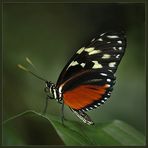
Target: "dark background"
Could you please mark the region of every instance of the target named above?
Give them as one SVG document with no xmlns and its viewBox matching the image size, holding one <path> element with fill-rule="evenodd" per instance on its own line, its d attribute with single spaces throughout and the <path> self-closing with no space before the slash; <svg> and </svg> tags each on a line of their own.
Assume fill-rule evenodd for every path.
<svg viewBox="0 0 148 148">
<path fill-rule="evenodd" d="M 3 70 L 4 80 L 3 115 L 4 121 L 10 117 L 29 109 L 34 110 L 38 112 L 42 112 L 45 104 L 45 94 L 43 90 L 45 86 L 44 82 L 43 82 L 24 72 L 17 68 L 18 63 L 24 64 L 26 67 L 25 57 L 29 57 L 37 67 L 38 73 L 50 81 L 55 82 L 63 68 L 70 58 L 76 51 L 100 32 L 109 30 L 122 28 L 126 31 L 128 44 L 125 55 L 117 71 L 117 80 L 111 98 L 101 107 L 88 113 L 95 122 L 108 122 L 116 119 L 124 121 L 131 125 L 145 135 L 145 50 L 145 18 L 144 14 L 145 10 L 144 4 L 137 3 L 133 4 L 123 3 L 87 3 L 71 4 L 65 3 L 61 4 L 49 3 L 44 4 L 38 3 L 21 3 L 23 4 L 15 3 L 12 4 L 8 3 L 4 4 L 3 23 L 3 56 L 4 72 Z M 6 125 L 8 127 L 3 130 L 4 137 L 3 145 L 34 144 L 62 144 L 51 127 L 39 119 L 29 117 L 21 118 L 15 122 L 11 121 Z M 50 100 L 47 113 L 61 117 L 61 106 L 55 100 Z M 68 120 L 78 120 L 72 112 L 66 106 L 65 115 Z M 49 140 L 49 130 L 52 135 L 53 140 Z"/>
</svg>

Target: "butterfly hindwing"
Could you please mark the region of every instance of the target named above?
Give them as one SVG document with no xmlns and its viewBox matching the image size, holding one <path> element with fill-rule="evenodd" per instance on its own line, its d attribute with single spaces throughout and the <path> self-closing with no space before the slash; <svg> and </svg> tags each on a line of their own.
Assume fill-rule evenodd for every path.
<svg viewBox="0 0 148 148">
<path fill-rule="evenodd" d="M 75 110 L 71 108 L 70 108 L 73 113 L 80 119 L 85 123 L 89 125 L 93 125 L 94 124 L 90 117 L 83 111 L 79 110 Z"/>
<path fill-rule="evenodd" d="M 66 104 L 72 108 L 74 109 L 81 110 L 79 109 L 87 110 L 89 105 L 91 105 L 95 102 L 98 103 L 102 103 L 104 102 L 100 102 L 103 98 L 107 99 L 110 95 L 109 94 L 112 90 L 112 86 L 114 85 L 115 77 L 111 74 L 113 73 L 109 72 L 107 74 L 96 70 L 90 70 L 92 71 L 88 71 L 82 72 L 79 76 L 73 77 L 73 78 L 66 81 L 66 85 L 63 85 L 62 89 L 63 91 L 63 96 L 65 104 Z M 98 106 L 99 106 L 99 104 L 95 104 Z"/>
</svg>

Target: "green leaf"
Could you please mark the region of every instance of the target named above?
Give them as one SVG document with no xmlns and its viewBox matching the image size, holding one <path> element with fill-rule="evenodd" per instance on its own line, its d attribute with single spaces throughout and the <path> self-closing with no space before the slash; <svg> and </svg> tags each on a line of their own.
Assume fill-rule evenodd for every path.
<svg viewBox="0 0 148 148">
<path fill-rule="evenodd" d="M 41 115 L 41 114 L 34 111 L 26 111 L 28 112 L 23 113 L 28 115 L 40 117 L 46 119 L 46 121 L 51 123 L 53 127 L 59 136 L 65 144 L 66 145 L 72 145 L 70 146 L 77 145 L 97 145 L 104 146 L 109 145 L 109 146 L 113 145 L 122 146 L 138 146 L 145 145 L 145 140 L 144 136 L 135 129 L 129 125 L 121 121 L 117 120 L 107 123 L 98 123 L 93 126 L 85 125 L 85 124 L 74 121 L 69 121 L 65 120 L 64 125 L 61 122 L 60 118 L 53 116 L 49 115 L 47 116 Z M 21 116 L 23 115 L 22 113 Z"/>
</svg>

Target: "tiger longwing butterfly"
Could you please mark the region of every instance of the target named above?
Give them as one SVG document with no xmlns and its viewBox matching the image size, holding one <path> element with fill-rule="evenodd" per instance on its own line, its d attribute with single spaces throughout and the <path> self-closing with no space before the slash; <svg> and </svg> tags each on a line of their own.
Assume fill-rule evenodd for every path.
<svg viewBox="0 0 148 148">
<path fill-rule="evenodd" d="M 85 123 L 89 125 L 94 124 L 90 117 L 84 112 L 96 108 L 102 104 L 110 97 L 116 77 L 114 75 L 121 60 L 125 52 L 126 44 L 126 39 L 125 35 L 123 31 L 117 32 L 111 31 L 104 33 L 100 34 L 97 38 L 92 39 L 88 46 L 85 46 L 79 49 L 73 56 L 66 65 L 62 71 L 58 79 L 56 84 L 46 81 L 46 86 L 45 90 L 50 93 L 54 97 L 48 97 L 52 99 L 57 99 L 61 103 L 67 105 L 73 112 L 77 116 Z"/>
<path fill-rule="evenodd" d="M 46 104 L 44 112 L 46 112 L 48 100 L 51 99 L 55 99 L 62 104 L 62 122 L 64 118 L 63 112 L 64 104 L 68 106 L 74 114 L 78 117 L 85 123 L 89 125 L 95 124 L 87 114 L 86 115 L 86 111 L 96 108 L 105 102 L 111 95 L 112 90 L 116 80 L 115 73 L 120 62 L 125 52 L 126 44 L 126 39 L 125 35 L 123 31 L 110 31 L 101 34 L 96 38 L 92 39 L 90 43 L 86 46 L 84 46 L 77 51 L 69 61 L 64 68 L 61 73 L 58 79 L 56 84 L 49 82 L 33 73 L 20 65 L 18 66 L 22 69 L 29 72 L 40 79 L 42 79 L 46 83 L 45 91 L 47 94 Z"/>
</svg>

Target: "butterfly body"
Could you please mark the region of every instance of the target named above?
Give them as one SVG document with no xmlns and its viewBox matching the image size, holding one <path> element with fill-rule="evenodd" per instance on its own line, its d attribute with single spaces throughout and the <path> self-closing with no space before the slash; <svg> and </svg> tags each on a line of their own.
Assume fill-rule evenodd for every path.
<svg viewBox="0 0 148 148">
<path fill-rule="evenodd" d="M 90 125 L 94 123 L 90 118 L 85 112 L 86 111 L 96 108 L 102 104 L 104 104 L 106 100 L 110 97 L 114 85 L 116 80 L 115 73 L 120 62 L 124 54 L 126 46 L 126 40 L 125 36 L 123 32 L 107 32 L 101 34 L 96 38 L 91 41 L 87 46 L 81 48 L 77 51 L 66 65 L 60 75 L 58 79 L 56 85 L 50 82 L 46 82 L 46 90 L 52 94 L 52 98 L 56 99 L 57 101 L 70 107 L 71 110 L 85 123 Z"/>
</svg>

